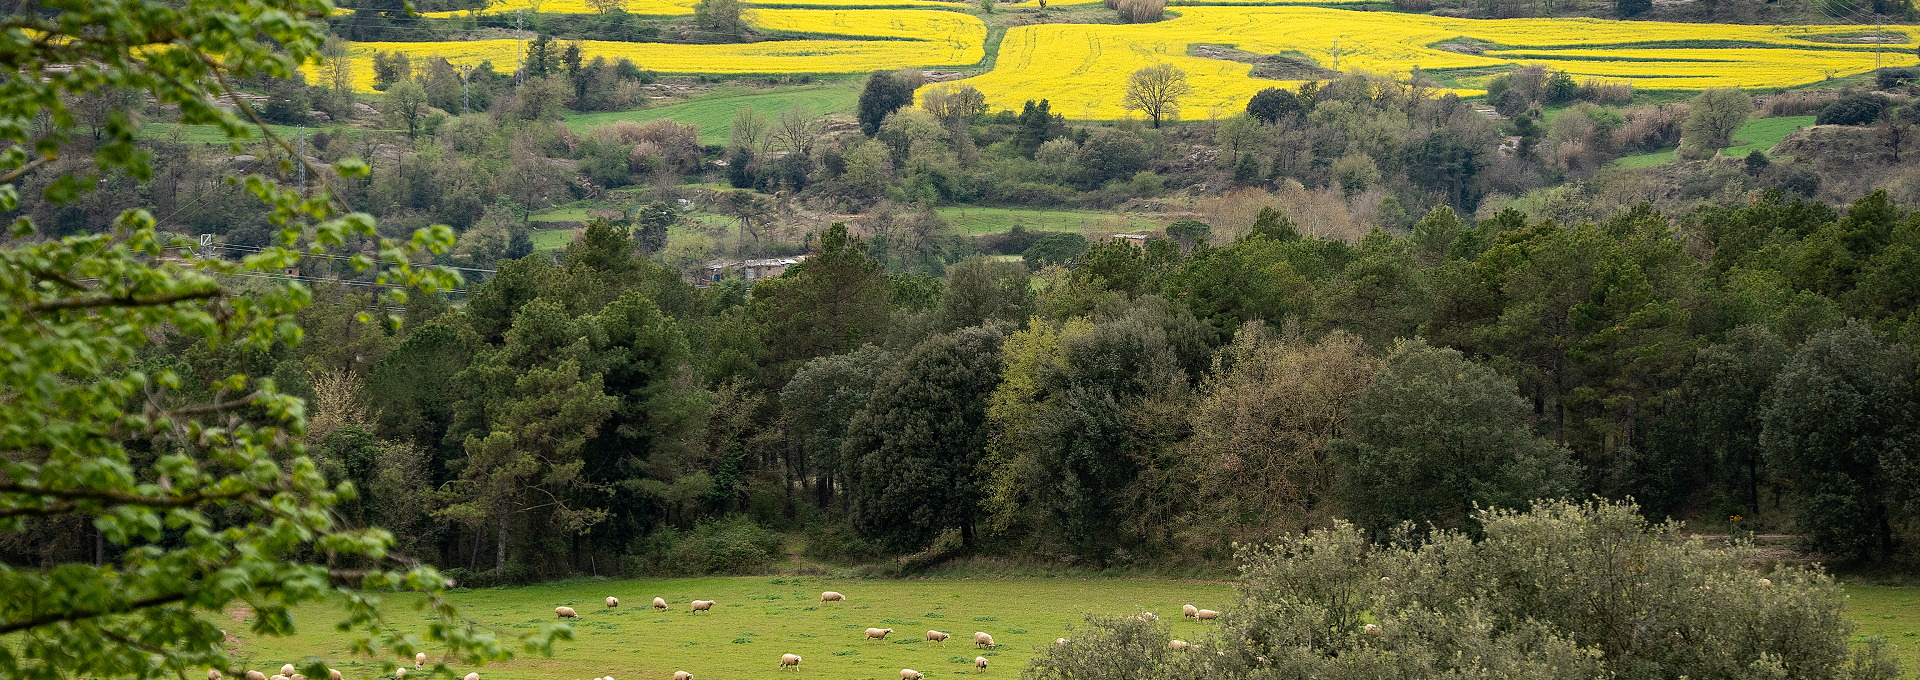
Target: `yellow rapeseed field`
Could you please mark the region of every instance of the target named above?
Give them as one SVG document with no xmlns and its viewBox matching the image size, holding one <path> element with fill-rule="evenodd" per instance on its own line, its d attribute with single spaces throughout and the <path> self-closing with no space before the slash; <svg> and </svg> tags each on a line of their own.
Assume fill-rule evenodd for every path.
<svg viewBox="0 0 1920 680">
<path fill-rule="evenodd" d="M 554 14 L 594 14 L 599 12 L 585 0 L 499 0 L 485 8 L 476 11 L 482 14 L 504 14 L 519 11 Z M 951 8 L 965 7 L 966 3 L 937 0 L 758 0 L 749 0 L 749 4 L 838 6 L 847 5 L 870 7 L 878 5 L 908 7 Z M 623 10 L 630 14 L 660 16 L 678 16 L 691 15 L 697 0 L 624 0 Z M 425 17 L 443 18 L 467 15 L 468 10 L 421 13 Z"/>
<path fill-rule="evenodd" d="M 751 18 L 755 25 L 770 31 L 848 35 L 884 39 L 874 40 L 799 40 L 703 45 L 601 41 L 581 41 L 585 57 L 628 58 L 644 68 L 665 73 L 851 73 L 916 66 L 962 66 L 982 60 L 986 26 L 975 16 L 950 12 L 918 10 L 829 10 L 757 9 Z M 510 72 L 517 62 L 519 41 L 508 39 L 437 42 L 362 42 L 351 45 L 356 88 L 370 92 L 372 85 L 371 57 L 378 51 L 398 51 L 416 58 L 444 57 L 463 66 L 490 60 L 497 71 Z"/>
<path fill-rule="evenodd" d="M 992 108 L 1018 109 L 1024 99 L 1051 99 L 1054 111 L 1073 117 L 1096 119 L 1126 117 L 1121 101 L 1128 73 L 1162 61 L 1185 70 L 1194 93 L 1182 99 L 1181 116 L 1191 119 L 1235 112 L 1260 88 L 1290 84 L 1251 78 L 1249 65 L 1188 56 L 1191 45 L 1231 45 L 1251 53 L 1299 55 L 1337 70 L 1403 74 L 1415 68 L 1430 70 L 1502 67 L 1537 61 L 1578 75 L 1628 81 L 1643 89 L 1696 89 L 1715 86 L 1774 87 L 1804 84 L 1832 75 L 1856 74 L 1875 67 L 1871 49 L 1811 42 L 1808 35 L 1857 31 L 1857 27 L 1715 25 L 1571 19 L 1470 20 L 1384 12 L 1359 12 L 1317 7 L 1179 7 L 1177 19 L 1145 25 L 1044 24 L 1011 28 L 1005 37 L 994 71 L 962 81 L 981 89 Z M 1448 51 L 1435 45 L 1466 37 L 1492 45 L 1482 55 Z M 1735 41 L 1778 46 L 1719 49 L 1686 47 L 1686 41 Z M 1920 27 L 1888 27 L 1919 36 Z M 1675 46 L 1645 47 L 1650 42 L 1665 42 Z"/>
</svg>

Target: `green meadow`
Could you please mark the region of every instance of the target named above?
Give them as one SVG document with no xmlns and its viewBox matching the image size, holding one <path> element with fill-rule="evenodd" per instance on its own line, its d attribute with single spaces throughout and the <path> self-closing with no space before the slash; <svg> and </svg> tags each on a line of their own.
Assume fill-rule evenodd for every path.
<svg viewBox="0 0 1920 680">
<path fill-rule="evenodd" d="M 796 107 L 815 117 L 854 110 L 858 95 L 858 83 L 850 81 L 806 86 L 788 86 L 764 89 L 728 88 L 695 97 L 685 102 L 661 107 L 627 111 L 568 115 L 567 124 L 571 130 L 580 132 L 622 121 L 644 122 L 668 118 L 682 124 L 691 124 L 699 127 L 701 143 L 710 145 L 725 144 L 730 136 L 732 120 L 741 108 L 751 108 L 772 122 L 784 111 Z"/>
<path fill-rule="evenodd" d="M 1161 228 L 1157 222 L 1133 215 L 1122 216 L 1114 213 L 1078 210 L 1044 210 L 966 206 L 936 207 L 935 212 L 963 235 L 976 235 L 1006 232 L 1017 226 L 1032 231 L 1057 231 L 1087 234 L 1107 232 L 1152 231 Z"/>
<path fill-rule="evenodd" d="M 990 676 L 1017 677 L 1029 658 L 1082 620 L 1084 614 L 1127 615 L 1155 611 L 1179 639 L 1203 640 L 1215 626 L 1182 618 L 1181 604 L 1227 610 L 1236 600 L 1231 586 L 1222 583 L 1104 578 L 952 578 L 921 580 L 842 579 L 810 577 L 712 577 L 608 581 L 582 580 L 534 586 L 467 591 L 454 594 L 466 617 L 504 633 L 533 630 L 554 621 L 555 606 L 572 606 L 579 614 L 572 640 L 556 643 L 553 657 L 526 657 L 482 668 L 452 667 L 455 677 L 477 670 L 484 680 L 588 679 L 610 675 L 618 679 L 665 678 L 682 669 L 702 680 L 779 677 L 778 660 L 785 652 L 802 655 L 802 677 L 892 680 L 905 667 L 930 675 L 971 674 L 974 655 L 988 656 Z M 311 605 L 297 611 L 300 635 L 287 638 L 238 637 L 235 657 L 249 668 L 269 670 L 314 655 L 328 661 L 349 680 L 391 678 L 366 659 L 349 659 L 345 637 L 329 625 L 341 616 L 338 605 Z M 1861 644 L 1871 635 L 1889 639 L 1909 673 L 1920 664 L 1920 588 L 1849 586 L 1848 610 Z M 389 607 L 393 621 L 416 631 L 428 623 L 410 606 L 416 599 L 395 597 Z M 970 639 L 975 630 L 990 633 L 999 645 L 995 650 L 975 650 Z M 712 612 L 691 613 L 686 604 L 697 598 L 717 601 Z M 864 640 L 865 628 L 894 628 L 884 641 Z M 847 602 L 822 603 L 818 594 L 829 589 L 846 594 Z M 955 636 L 943 644 L 923 640 L 930 628 Z M 648 605 L 655 596 L 672 604 L 664 613 Z M 603 606 L 608 595 L 621 599 L 618 609 Z M 228 629 L 237 633 L 245 628 L 243 615 Z"/>
<path fill-rule="evenodd" d="M 1201 639 L 1214 627 L 1181 617 L 1181 604 L 1225 610 L 1235 597 L 1226 584 L 1159 580 L 1048 578 L 956 578 L 933 580 L 873 580 L 806 577 L 715 577 L 610 581 L 582 580 L 543 585 L 459 592 L 454 596 L 466 617 L 503 632 L 535 630 L 555 620 L 554 607 L 571 606 L 579 613 L 572 640 L 555 643 L 553 657 L 525 657 L 483 668 L 453 667 L 455 677 L 477 670 L 484 680 L 586 679 L 610 675 L 621 680 L 670 677 L 677 669 L 692 673 L 700 680 L 779 677 L 779 658 L 786 653 L 802 655 L 801 677 L 891 680 L 905 667 L 933 676 L 972 672 L 976 654 L 990 659 L 989 676 L 1016 677 L 1034 652 L 1064 635 L 1088 613 L 1119 615 L 1155 611 L 1183 639 Z M 247 667 L 269 671 L 312 655 L 325 660 L 350 680 L 390 677 L 366 659 L 349 660 L 346 638 L 331 627 L 342 611 L 337 605 L 312 605 L 296 612 L 300 635 L 286 638 L 239 637 L 236 658 Z M 428 623 L 408 604 L 418 599 L 392 597 L 389 606 L 394 622 L 419 630 Z M 998 649 L 975 649 L 971 636 L 978 630 L 992 634 Z M 711 612 L 691 613 L 686 603 L 699 598 L 718 602 Z M 868 627 L 895 629 L 883 642 L 863 639 Z M 926 642 L 928 629 L 953 634 L 945 643 Z M 822 603 L 821 591 L 843 592 L 847 601 Z M 673 603 L 664 613 L 649 606 L 655 596 Z M 604 598 L 618 596 L 621 607 L 607 610 Z M 238 635 L 244 621 L 226 627 Z"/>
</svg>

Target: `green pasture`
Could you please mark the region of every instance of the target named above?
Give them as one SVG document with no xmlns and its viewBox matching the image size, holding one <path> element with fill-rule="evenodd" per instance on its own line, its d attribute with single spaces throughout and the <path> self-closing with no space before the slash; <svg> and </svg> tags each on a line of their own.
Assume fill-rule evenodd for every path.
<svg viewBox="0 0 1920 680">
<path fill-rule="evenodd" d="M 801 677 L 892 680 L 906 667 L 934 676 L 972 673 L 976 654 L 990 658 L 989 676 L 1017 677 L 1029 657 L 1080 623 L 1085 613 L 1121 615 L 1153 610 L 1183 639 L 1201 639 L 1215 627 L 1181 617 L 1181 604 L 1224 610 L 1233 604 L 1234 591 L 1225 584 L 1155 580 L 1055 578 L 957 578 L 937 580 L 881 580 L 778 577 L 719 577 L 612 581 L 586 580 L 455 594 L 465 616 L 500 631 L 530 631 L 553 621 L 555 606 L 571 606 L 582 616 L 574 625 L 574 640 L 557 643 L 551 658 L 527 657 L 483 668 L 455 667 L 454 678 L 476 669 L 484 680 L 578 680 L 609 675 L 619 679 L 666 678 L 679 669 L 703 679 L 780 677 L 779 658 L 786 653 L 802 655 Z M 353 680 L 387 677 L 366 659 L 350 659 L 346 638 L 331 627 L 343 610 L 336 604 L 305 606 L 294 613 L 300 635 L 284 638 L 239 637 L 232 647 L 244 667 L 270 670 L 316 655 Z M 407 598 L 392 597 L 388 608 L 395 623 L 418 631 L 429 624 Z M 999 646 L 993 650 L 976 650 L 971 642 L 974 631 L 988 632 Z M 690 613 L 686 604 L 697 598 L 717 601 L 711 612 Z M 895 629 L 883 642 L 863 639 L 868 627 Z M 941 644 L 923 640 L 929 629 L 949 632 L 953 638 Z M 846 594 L 847 602 L 822 603 L 818 596 L 828 589 Z M 654 596 L 668 599 L 672 608 L 662 613 L 649 605 Z M 609 610 L 602 604 L 607 596 L 619 597 L 622 607 Z M 225 627 L 238 634 L 248 622 L 238 619 Z"/>
<path fill-rule="evenodd" d="M 1743 158 L 1756 149 L 1767 153 L 1793 132 L 1814 124 L 1816 116 L 1791 116 L 1787 117 L 1750 119 L 1733 134 L 1734 145 L 1719 151 L 1720 155 L 1733 158 Z M 1659 151 L 1621 157 L 1615 161 L 1615 165 L 1626 168 L 1642 168 L 1666 164 L 1674 159 L 1677 149 L 1664 149 Z"/>
<path fill-rule="evenodd" d="M 702 144 L 724 144 L 729 138 L 732 120 L 741 108 L 754 109 L 772 122 L 784 111 L 797 106 L 811 116 L 852 111 L 857 101 L 859 84 L 850 82 L 757 89 L 730 88 L 699 96 L 682 103 L 632 111 L 569 115 L 567 122 L 569 128 L 578 132 L 624 120 L 638 122 L 666 119 L 698 126 Z"/>
<path fill-rule="evenodd" d="M 1863 644 L 1869 637 L 1881 637 L 1893 644 L 1895 655 L 1901 659 L 1904 671 L 1910 674 L 1920 673 L 1920 588 L 1875 586 L 1847 586 L 1848 612 L 1857 625 L 1854 642 Z"/>
<path fill-rule="evenodd" d="M 537 229 L 530 232 L 530 238 L 536 251 L 553 251 L 562 249 L 571 243 L 574 236 L 574 229 Z"/>
<path fill-rule="evenodd" d="M 1109 232 L 1152 231 L 1161 228 L 1158 222 L 1140 216 L 1081 210 L 1042 210 L 964 206 L 937 207 L 935 212 L 961 233 L 969 236 L 1005 232 L 1018 226 L 1031 231 L 1059 231 L 1085 234 Z"/>
</svg>

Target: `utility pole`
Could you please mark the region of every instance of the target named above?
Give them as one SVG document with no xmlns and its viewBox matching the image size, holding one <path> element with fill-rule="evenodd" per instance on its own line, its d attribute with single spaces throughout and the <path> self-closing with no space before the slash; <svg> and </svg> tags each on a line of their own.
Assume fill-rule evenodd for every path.
<svg viewBox="0 0 1920 680">
<path fill-rule="evenodd" d="M 515 10 L 516 56 L 517 67 L 515 75 L 515 86 L 523 85 L 525 68 L 524 57 L 524 10 Z"/>
<path fill-rule="evenodd" d="M 300 194 L 304 199 L 307 195 L 306 186 L 305 128 L 303 124 L 299 129 L 296 144 L 296 153 L 295 164 L 298 175 L 298 186 Z"/>
<path fill-rule="evenodd" d="M 470 95 L 469 80 L 471 73 L 475 67 L 472 65 L 459 66 L 463 87 L 463 97 L 462 114 L 465 115 L 471 112 L 471 100 Z"/>
<path fill-rule="evenodd" d="M 1333 42 L 1333 46 L 1331 54 L 1332 58 L 1332 70 L 1339 71 L 1339 63 L 1340 51 L 1338 43 L 1339 39 L 1336 37 Z"/>
</svg>

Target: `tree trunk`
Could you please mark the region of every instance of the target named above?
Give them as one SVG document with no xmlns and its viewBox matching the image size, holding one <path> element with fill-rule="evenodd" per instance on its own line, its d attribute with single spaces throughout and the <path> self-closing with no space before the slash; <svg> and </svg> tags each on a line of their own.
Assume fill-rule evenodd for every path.
<svg viewBox="0 0 1920 680">
<path fill-rule="evenodd" d="M 507 555 L 508 525 L 508 514 L 503 512 L 499 518 L 495 567 L 495 579 L 503 578 Z"/>
</svg>

